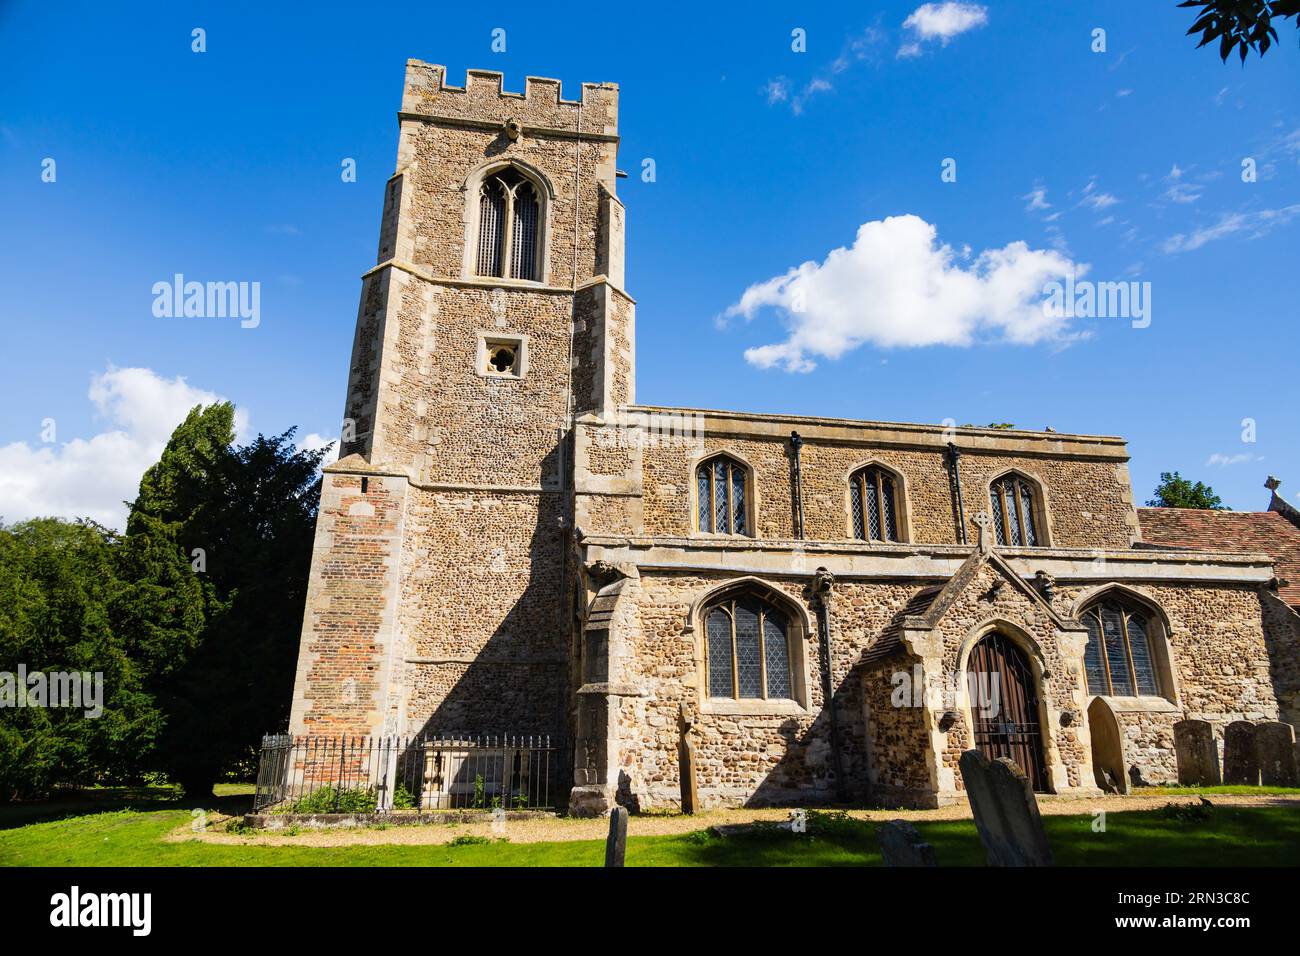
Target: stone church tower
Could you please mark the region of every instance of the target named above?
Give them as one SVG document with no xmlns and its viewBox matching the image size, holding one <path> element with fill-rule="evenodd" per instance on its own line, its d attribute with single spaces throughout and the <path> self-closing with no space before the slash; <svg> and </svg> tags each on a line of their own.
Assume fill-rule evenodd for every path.
<svg viewBox="0 0 1300 956">
<path fill-rule="evenodd" d="M 583 84 L 580 101 L 562 100 L 560 81 L 529 77 L 523 94 L 503 92 L 501 73 L 470 70 L 463 88 L 447 84 L 444 67 L 411 60 L 405 74 L 396 172 L 386 186 L 377 264 L 364 274 L 350 367 L 340 460 L 325 471 L 290 726 L 293 734 L 548 733 L 564 737 L 571 715 L 574 571 L 569 544 L 573 522 L 571 423 L 573 417 L 633 401 L 633 302 L 623 290 L 623 207 L 615 195 L 618 91 L 613 84 Z"/>
</svg>

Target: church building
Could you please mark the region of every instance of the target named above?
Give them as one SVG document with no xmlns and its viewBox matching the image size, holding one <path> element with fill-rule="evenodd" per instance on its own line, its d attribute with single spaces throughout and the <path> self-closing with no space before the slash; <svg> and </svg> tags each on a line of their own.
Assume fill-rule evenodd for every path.
<svg viewBox="0 0 1300 956">
<path fill-rule="evenodd" d="M 1211 722 L 1300 720 L 1300 616 L 1282 597 L 1272 554 L 1143 537 L 1148 512 L 1135 506 L 1125 440 L 1117 437 L 637 405 L 634 302 L 624 268 L 625 209 L 618 197 L 618 87 L 583 83 L 578 99 L 564 100 L 558 80 L 528 77 L 522 93 L 504 92 L 502 74 L 471 69 L 460 87 L 439 66 L 412 60 L 406 66 L 395 175 L 387 183 L 376 264 L 363 274 L 338 461 L 325 469 L 290 727 L 292 735 L 545 734 L 565 744 L 561 804 L 578 813 L 676 806 L 685 740 L 704 806 L 854 802 L 927 807 L 964 799 L 957 757 L 971 747 L 1017 760 L 1040 793 L 1077 794 L 1176 779 L 1173 724 L 1187 718 Z"/>
</svg>

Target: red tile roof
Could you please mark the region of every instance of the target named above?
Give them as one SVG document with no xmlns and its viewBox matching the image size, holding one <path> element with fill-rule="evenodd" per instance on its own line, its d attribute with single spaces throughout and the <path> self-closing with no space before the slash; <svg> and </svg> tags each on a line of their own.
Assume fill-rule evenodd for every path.
<svg viewBox="0 0 1300 956">
<path fill-rule="evenodd" d="M 1208 551 L 1262 553 L 1274 557 L 1276 576 L 1288 582 L 1278 590 L 1283 600 L 1294 607 L 1300 606 L 1300 528 L 1278 512 L 1240 512 L 1169 508 L 1138 508 L 1143 542 Z"/>
</svg>

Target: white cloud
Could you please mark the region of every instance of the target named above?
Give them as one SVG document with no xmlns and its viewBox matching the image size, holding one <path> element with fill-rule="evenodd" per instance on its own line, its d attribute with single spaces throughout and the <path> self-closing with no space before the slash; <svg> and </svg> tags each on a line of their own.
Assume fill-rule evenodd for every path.
<svg viewBox="0 0 1300 956">
<path fill-rule="evenodd" d="M 1029 202 L 1026 207 L 1027 212 L 1050 209 L 1051 205 L 1047 200 L 1047 188 L 1037 183 L 1029 193 L 1021 197 Z"/>
<path fill-rule="evenodd" d="M 1287 224 L 1300 213 L 1300 203 L 1288 206 L 1245 213 L 1225 213 L 1216 223 L 1202 227 L 1190 233 L 1175 234 L 1164 241 L 1162 248 L 1165 253 L 1175 253 L 1193 251 L 1211 242 L 1244 232 L 1249 234 L 1247 238 L 1253 239 L 1262 237 L 1274 229 Z"/>
<path fill-rule="evenodd" d="M 1088 182 L 1084 190 L 1084 196 L 1080 203 L 1098 211 L 1108 208 L 1121 202 L 1115 196 L 1109 193 L 1096 191 L 1096 178 Z"/>
<path fill-rule="evenodd" d="M 921 52 L 921 41 L 939 40 L 942 45 L 946 45 L 956 36 L 986 24 L 988 20 L 987 8 L 979 4 L 950 0 L 942 3 L 926 3 L 915 9 L 903 22 L 903 28 L 913 30 L 913 38 L 904 42 L 899 48 L 897 56 L 903 58 L 918 56 Z"/>
<path fill-rule="evenodd" d="M 1169 185 L 1161 197 L 1167 201 L 1182 204 L 1192 203 L 1199 200 L 1204 188 L 1202 184 L 1189 182 L 1184 180 L 1185 171 L 1175 163 L 1163 181 Z"/>
<path fill-rule="evenodd" d="M 297 449 L 316 451 L 328 445 L 332 446 L 321 462 L 322 467 L 337 462 L 339 455 L 339 441 L 337 437 L 331 438 L 314 432 L 303 436 L 297 444 Z"/>
<path fill-rule="evenodd" d="M 1206 461 L 1206 466 L 1229 466 L 1253 461 L 1262 460 L 1262 458 L 1252 453 L 1241 453 L 1233 455 L 1227 455 L 1220 453 L 1212 453 Z"/>
<path fill-rule="evenodd" d="M 788 371 L 809 372 L 816 366 L 810 355 L 833 359 L 867 342 L 881 347 L 966 346 L 979 341 L 1000 341 L 1019 344 L 1068 339 L 1067 318 L 1047 314 L 1043 307 L 1044 284 L 1072 272 L 1080 276 L 1087 270 L 1059 252 L 1031 249 L 1021 240 L 971 256 L 970 249 L 957 250 L 937 240 L 937 228 L 913 214 L 863 223 L 851 247 L 833 249 L 821 263 L 809 261 L 767 281 L 750 286 L 723 316 L 751 319 L 765 306 L 782 311 L 790 334 L 785 341 L 748 349 L 744 355 L 751 364 L 765 368 L 779 365 Z"/>
<path fill-rule="evenodd" d="M 768 81 L 764 88 L 764 92 L 769 105 L 773 105 L 779 102 L 783 102 L 789 98 L 789 84 L 787 79 L 782 76 Z"/>
<path fill-rule="evenodd" d="M 801 115 L 809 100 L 817 94 L 832 92 L 835 88 L 831 80 L 858 64 L 876 62 L 878 58 L 877 48 L 885 39 L 884 33 L 874 27 L 868 27 L 859 34 L 850 36 L 844 43 L 838 56 L 828 64 L 823 66 L 812 78 L 797 88 L 783 75 L 769 81 L 763 90 L 769 105 L 788 101 L 793 114 Z"/>
<path fill-rule="evenodd" d="M 1201 198 L 1203 187 L 1197 184 L 1179 182 L 1171 185 L 1165 192 L 1162 197 L 1171 202 L 1182 204 L 1194 203 Z"/>
<path fill-rule="evenodd" d="M 172 432 L 194 405 L 223 401 L 220 395 L 190 386 L 183 377 L 167 379 L 146 368 L 111 368 L 92 377 L 87 395 L 109 428 L 91 437 L 47 444 L 15 442 L 0 447 L 0 514 L 7 523 L 39 516 L 88 517 L 119 530 L 125 527 L 126 508 L 123 502 L 135 498 L 143 471 L 157 460 Z M 236 410 L 236 431 L 241 436 L 247 431 L 247 416 Z"/>
</svg>

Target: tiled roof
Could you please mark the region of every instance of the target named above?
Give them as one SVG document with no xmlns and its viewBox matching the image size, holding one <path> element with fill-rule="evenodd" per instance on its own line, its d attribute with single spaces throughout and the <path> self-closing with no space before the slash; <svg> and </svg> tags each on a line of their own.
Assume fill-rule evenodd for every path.
<svg viewBox="0 0 1300 956">
<path fill-rule="evenodd" d="M 1287 582 L 1279 590 L 1279 597 L 1294 607 L 1300 607 L 1300 529 L 1281 514 L 1273 511 L 1259 512 L 1241 512 L 1167 508 L 1138 508 L 1143 541 L 1153 544 L 1221 552 L 1251 552 L 1268 554 L 1274 559 L 1277 576 Z"/>
</svg>

